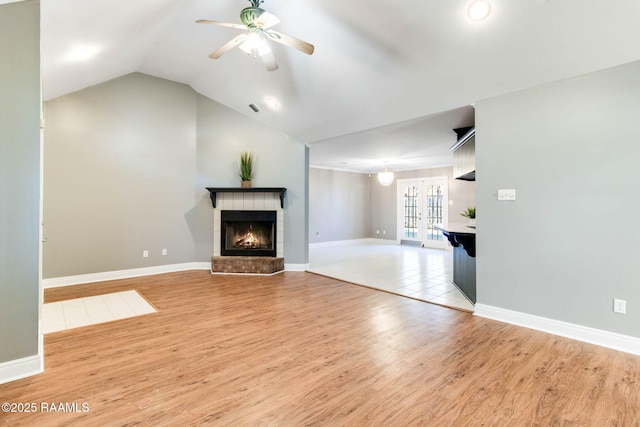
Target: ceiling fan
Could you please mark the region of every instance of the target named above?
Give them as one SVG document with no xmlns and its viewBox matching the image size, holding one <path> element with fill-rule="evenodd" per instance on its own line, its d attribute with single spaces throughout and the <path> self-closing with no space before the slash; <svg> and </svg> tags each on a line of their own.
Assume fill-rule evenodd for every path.
<svg viewBox="0 0 640 427">
<path fill-rule="evenodd" d="M 226 52 L 237 46 L 247 53 L 256 57 L 260 57 L 268 71 L 278 70 L 278 65 L 267 41 L 270 40 L 296 49 L 310 55 L 314 52 L 314 45 L 281 33 L 270 28 L 280 22 L 277 17 L 259 7 L 263 0 L 249 0 L 251 7 L 244 8 L 239 15 L 243 24 L 228 23 L 209 20 L 198 20 L 197 23 L 210 24 L 246 30 L 247 32 L 237 36 L 211 53 L 208 58 L 218 59 Z"/>
</svg>

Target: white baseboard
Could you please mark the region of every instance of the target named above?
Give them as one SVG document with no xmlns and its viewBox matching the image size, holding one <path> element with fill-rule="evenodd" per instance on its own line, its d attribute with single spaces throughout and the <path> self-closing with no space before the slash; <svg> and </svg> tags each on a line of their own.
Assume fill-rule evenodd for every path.
<svg viewBox="0 0 640 427">
<path fill-rule="evenodd" d="M 357 239 L 345 240 L 333 241 L 314 243 L 310 243 L 308 247 L 312 248 L 338 246 L 360 244 L 380 244 L 399 245 L 401 242 L 394 240 L 371 238 L 365 238 L 363 239 Z"/>
<path fill-rule="evenodd" d="M 524 327 L 572 339 L 637 355 L 640 355 L 640 339 L 633 337 L 561 321 L 495 307 L 481 304 L 476 304 L 474 314 L 478 316 Z"/>
<path fill-rule="evenodd" d="M 285 271 L 299 272 L 303 272 L 307 270 L 309 268 L 309 264 L 285 264 Z"/>
<path fill-rule="evenodd" d="M 31 356 L 6 362 L 0 363 L 0 384 L 2 384 L 42 373 L 44 370 L 44 364 L 43 357 L 40 355 Z"/>
<path fill-rule="evenodd" d="M 43 289 L 52 288 L 114 280 L 138 277 L 159 274 L 182 271 L 193 270 L 211 270 L 211 262 L 194 262 L 190 263 L 176 264 L 152 267 L 88 274 L 46 279 L 42 279 Z M 309 264 L 285 264 L 285 271 L 304 272 L 309 268 Z"/>
<path fill-rule="evenodd" d="M 88 283 L 98 282 L 130 278 L 158 274 L 190 270 L 210 270 L 211 266 L 210 262 L 194 262 L 190 263 L 175 264 L 133 269 L 88 274 L 46 279 L 41 280 L 45 289 L 59 287 Z"/>
<path fill-rule="evenodd" d="M 402 241 L 398 240 L 383 239 L 377 238 L 367 238 L 369 239 L 365 239 L 367 244 L 373 244 L 392 245 L 400 245 Z"/>
</svg>

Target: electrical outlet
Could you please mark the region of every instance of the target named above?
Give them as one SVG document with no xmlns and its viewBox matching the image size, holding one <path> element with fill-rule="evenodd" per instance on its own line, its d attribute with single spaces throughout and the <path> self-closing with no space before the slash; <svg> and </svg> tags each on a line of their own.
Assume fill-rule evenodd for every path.
<svg viewBox="0 0 640 427">
<path fill-rule="evenodd" d="M 383 230 L 383 235 L 386 235 L 386 230 Z"/>
<path fill-rule="evenodd" d="M 167 254 L 167 250 L 168 249 L 164 248 L 162 250 L 162 256 L 166 256 Z"/>
<path fill-rule="evenodd" d="M 149 253 L 148 250 L 143 250 L 143 258 L 147 258 L 149 257 Z"/>
<path fill-rule="evenodd" d="M 376 233 L 377 235 L 380 234 L 380 230 L 376 230 Z"/>
<path fill-rule="evenodd" d="M 626 314 L 626 300 L 618 299 L 614 299 L 613 302 L 613 310 L 615 313 Z"/>
</svg>

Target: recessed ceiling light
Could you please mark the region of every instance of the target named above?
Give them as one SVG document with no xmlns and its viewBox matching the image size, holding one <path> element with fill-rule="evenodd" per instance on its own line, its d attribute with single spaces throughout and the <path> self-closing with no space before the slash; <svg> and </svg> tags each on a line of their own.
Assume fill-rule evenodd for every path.
<svg viewBox="0 0 640 427">
<path fill-rule="evenodd" d="M 279 102 L 276 98 L 272 97 L 267 97 L 265 100 L 266 104 L 271 108 L 273 109 L 277 109 L 280 107 L 280 103 Z"/>
<path fill-rule="evenodd" d="M 476 0 L 471 3 L 468 8 L 468 14 L 469 18 L 475 21 L 479 21 L 483 20 L 487 18 L 491 12 L 491 6 L 489 2 L 484 0 Z"/>
</svg>

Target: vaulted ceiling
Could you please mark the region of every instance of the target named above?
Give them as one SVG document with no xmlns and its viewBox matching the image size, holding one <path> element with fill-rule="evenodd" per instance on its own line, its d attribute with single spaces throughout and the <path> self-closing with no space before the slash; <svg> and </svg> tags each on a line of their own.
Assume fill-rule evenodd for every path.
<svg viewBox="0 0 640 427">
<path fill-rule="evenodd" d="M 348 0 L 265 0 L 261 7 L 282 20 L 274 29 L 316 45 L 312 57 L 275 43 L 272 48 L 281 69 L 268 73 L 260 62 L 235 49 L 214 61 L 206 56 L 242 31 L 235 29 L 194 23 L 198 18 L 240 23 L 239 10 L 250 5 L 247 0 L 42 0 L 42 65 L 44 99 L 54 98 L 136 71 L 190 85 L 196 91 L 311 146 L 311 164 L 364 172 L 378 171 L 386 161 L 392 170 L 415 169 L 452 163 L 448 148 L 455 140 L 451 128 L 473 124 L 473 102 L 640 59 L 639 0 L 604 1 L 598 0 L 491 0 L 492 14 L 482 22 L 469 21 L 466 11 L 471 0 Z M 278 99 L 281 107 L 272 111 L 264 101 L 269 95 Z M 255 114 L 247 105 L 256 103 L 262 110 Z M 88 58 L 80 61 L 80 47 Z"/>
</svg>

